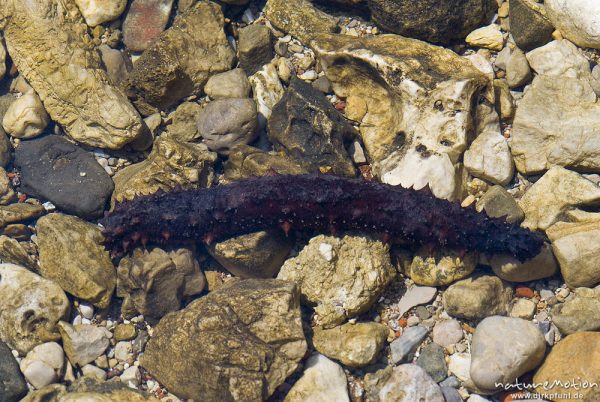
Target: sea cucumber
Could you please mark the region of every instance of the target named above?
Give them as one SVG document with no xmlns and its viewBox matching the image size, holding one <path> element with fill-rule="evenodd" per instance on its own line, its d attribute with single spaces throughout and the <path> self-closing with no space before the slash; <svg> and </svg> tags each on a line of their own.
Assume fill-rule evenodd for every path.
<svg viewBox="0 0 600 402">
<path fill-rule="evenodd" d="M 152 243 L 203 241 L 207 243 L 280 225 L 286 233 L 293 229 L 310 229 L 319 231 L 356 230 L 383 233 L 386 238 L 399 238 L 417 245 L 441 246 L 490 253 L 509 253 L 522 261 L 533 257 L 539 253 L 545 239 L 543 235 L 506 222 L 500 218 L 491 218 L 470 208 L 463 208 L 458 204 L 436 198 L 426 191 L 418 191 L 364 180 L 317 174 L 301 175 L 279 175 L 248 179 L 231 184 L 202 189 L 182 190 L 143 196 L 119 204 L 99 222 L 104 226 L 105 245 L 116 252 L 126 251 L 132 247 Z"/>
</svg>

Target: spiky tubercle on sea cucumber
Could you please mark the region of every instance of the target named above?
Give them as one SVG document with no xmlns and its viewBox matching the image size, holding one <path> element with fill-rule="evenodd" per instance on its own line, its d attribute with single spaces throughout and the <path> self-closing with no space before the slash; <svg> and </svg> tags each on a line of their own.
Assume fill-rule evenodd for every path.
<svg viewBox="0 0 600 402">
<path fill-rule="evenodd" d="M 363 230 L 383 233 L 388 237 L 398 237 L 418 245 L 436 245 L 488 253 L 509 253 L 522 261 L 533 257 L 539 253 L 545 239 L 543 235 L 506 222 L 500 218 L 490 218 L 486 214 L 434 197 L 430 193 L 362 180 L 326 175 L 310 174 L 306 175 L 279 175 L 254 178 L 212 188 L 185 190 L 142 196 L 119 204 L 99 222 L 104 226 L 105 245 L 110 249 L 119 251 L 150 243 L 203 241 L 207 243 L 269 228 L 280 226 L 287 232 L 291 229 L 311 229 L 320 231 L 339 230 Z"/>
</svg>

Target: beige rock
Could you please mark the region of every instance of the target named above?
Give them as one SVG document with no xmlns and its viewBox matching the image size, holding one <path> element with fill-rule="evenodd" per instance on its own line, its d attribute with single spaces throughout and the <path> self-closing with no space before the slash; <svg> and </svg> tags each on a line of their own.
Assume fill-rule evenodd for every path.
<svg viewBox="0 0 600 402">
<path fill-rule="evenodd" d="M 272 112 L 272 110 L 275 105 L 282 97 L 284 93 L 283 87 L 279 79 L 274 59 L 272 62 L 263 66 L 262 69 L 257 72 L 249 78 L 253 91 L 253 95 L 257 105 L 259 128 L 264 128 Z"/>
<path fill-rule="evenodd" d="M 538 74 L 547 76 L 577 78 L 590 79 L 591 75 L 590 63 L 584 55 L 582 50 L 567 40 L 563 39 L 553 41 L 543 46 L 537 48 L 527 53 L 526 57 L 531 66 Z"/>
<path fill-rule="evenodd" d="M 530 299 L 522 298 L 517 298 L 512 305 L 510 311 L 510 317 L 516 318 L 520 318 L 526 320 L 530 320 L 533 318 L 536 311 L 536 303 Z"/>
<path fill-rule="evenodd" d="M 557 221 L 561 214 L 577 206 L 593 205 L 600 201 L 600 187 L 577 173 L 558 166 L 550 169 L 529 189 L 518 203 L 525 213 L 525 220 L 521 225 L 533 230 L 538 229 L 545 230 Z"/>
<path fill-rule="evenodd" d="M 172 139 L 162 137 L 157 139 L 151 153 L 145 161 L 130 166 L 119 171 L 113 178 L 115 185 L 115 190 L 112 197 L 112 203 L 134 198 L 139 195 L 151 194 L 159 190 L 169 191 L 179 185 L 185 188 L 196 187 L 205 187 L 212 184 L 214 172 L 212 166 L 217 158 L 216 153 L 210 152 L 204 144 L 183 143 Z"/>
<path fill-rule="evenodd" d="M 16 194 L 13 190 L 11 186 L 11 181 L 8 177 L 6 171 L 0 167 L 0 204 L 3 205 L 9 204 L 16 200 Z"/>
<path fill-rule="evenodd" d="M 444 293 L 442 299 L 444 307 L 449 315 L 453 317 L 459 317 L 471 320 L 476 320 L 493 315 L 507 315 L 509 304 L 512 298 L 513 292 L 511 287 L 500 279 L 494 276 L 482 275 L 478 275 L 457 282 L 449 286 Z"/>
<path fill-rule="evenodd" d="M 71 325 L 66 322 L 59 322 L 59 328 L 62 338 L 64 350 L 71 364 L 81 367 L 93 361 L 104 353 L 109 345 L 109 340 L 111 333 L 106 328 L 93 325 L 82 324 L 76 325 Z"/>
<path fill-rule="evenodd" d="M 5 41 L 0 41 L 0 80 L 5 77 L 6 69 L 6 58 L 7 54 L 6 49 L 4 42 Z"/>
<path fill-rule="evenodd" d="M 99 54 L 94 47 L 91 39 L 85 32 L 85 25 L 74 2 L 61 3 L 62 7 L 50 0 L 35 0 L 24 2 L 17 0 L 9 0 L 3 6 L 3 30 L 8 50 L 16 66 L 43 101 L 46 110 L 52 119 L 64 127 L 68 135 L 77 141 L 90 146 L 113 149 L 119 149 L 140 135 L 142 126 L 140 117 L 121 90 L 114 87 L 103 69 Z"/>
<path fill-rule="evenodd" d="M 247 98 L 249 95 L 251 87 L 244 71 L 240 67 L 226 72 L 214 75 L 208 79 L 204 89 L 205 93 L 212 99 L 235 98 Z"/>
<path fill-rule="evenodd" d="M 124 11 L 127 4 L 127 0 L 75 0 L 76 3 L 87 24 L 92 27 L 117 19 Z"/>
<path fill-rule="evenodd" d="M 324 401 L 351 402 L 348 393 L 346 376 L 341 366 L 319 354 L 315 354 L 308 359 L 306 363 L 304 372 L 302 376 L 294 385 L 286 396 L 283 402 L 315 402 Z"/>
<path fill-rule="evenodd" d="M 2 125 L 6 132 L 12 136 L 18 138 L 27 139 L 36 137 L 42 133 L 49 123 L 49 117 L 38 95 L 30 91 L 18 98 L 11 104 L 3 118 Z"/>
<path fill-rule="evenodd" d="M 388 366 L 385 368 L 372 373 L 367 374 L 364 379 L 366 395 L 369 401 L 379 402 L 412 401 L 443 402 L 445 400 L 440 388 L 424 369 L 415 364 L 402 364 L 395 367 Z"/>
<path fill-rule="evenodd" d="M 34 347 L 25 357 L 20 363 L 20 367 L 21 371 L 27 380 L 37 389 L 38 389 L 57 381 L 62 377 L 65 363 L 63 351 L 60 345 L 55 342 L 48 342 Z"/>
<path fill-rule="evenodd" d="M 92 224 L 75 217 L 58 213 L 53 213 L 40 218 L 36 225 L 40 270 L 41 275 L 56 282 L 67 292 L 100 308 L 105 308 L 109 305 L 116 283 L 116 272 L 108 253 L 102 245 L 104 238 L 98 226 Z"/>
<path fill-rule="evenodd" d="M 180 309 L 183 298 L 202 292 L 206 285 L 206 280 L 200 269 L 193 250 L 183 248 L 167 251 L 157 248 L 148 251 L 137 248 L 132 254 L 121 259 L 117 271 L 118 278 L 117 285 L 117 295 L 123 298 L 122 313 L 127 317 L 139 314 L 154 318 L 159 318 L 168 313 Z"/>
<path fill-rule="evenodd" d="M 512 95 L 510 91 L 510 87 L 506 79 L 494 79 L 493 82 L 495 105 L 495 107 L 501 118 L 506 121 L 512 121 L 515 114 L 516 108 L 514 100 Z"/>
<path fill-rule="evenodd" d="M 333 17 L 321 11 L 315 7 L 308 0 L 293 0 L 289 1 L 279 0 L 268 0 L 264 11 L 267 18 L 275 27 L 297 38 L 306 45 L 309 45 L 311 40 L 319 33 L 328 33 L 335 32 L 337 28 L 337 23 Z"/>
<path fill-rule="evenodd" d="M 498 218 L 505 218 L 508 223 L 520 223 L 524 218 L 524 212 L 510 193 L 500 185 L 495 185 L 488 190 L 476 203 L 476 210 L 479 212 L 484 211 L 488 216 Z"/>
<path fill-rule="evenodd" d="M 22 402 L 124 402 L 158 402 L 160 400 L 137 389 L 133 389 L 124 384 L 119 381 L 103 381 L 86 376 L 78 379 L 70 386 L 68 392 L 64 385 L 60 384 L 52 384 L 40 390 L 28 393 Z"/>
<path fill-rule="evenodd" d="M 555 305 L 552 310 L 552 320 L 561 333 L 567 335 L 577 332 L 584 331 L 595 331 L 600 329 L 600 316 L 597 314 L 600 309 L 600 288 L 592 289 L 583 287 L 574 289 L 574 295 L 569 297 L 564 303 L 560 303 Z"/>
<path fill-rule="evenodd" d="M 45 211 L 42 205 L 38 205 L 26 203 L 17 203 L 4 206 L 0 206 L 0 226 L 5 226 L 9 224 L 34 219 L 42 215 Z"/>
<path fill-rule="evenodd" d="M 541 279 L 553 276 L 558 271 L 558 264 L 549 245 L 545 244 L 538 255 L 527 261 L 521 262 L 512 256 L 508 255 L 494 255 L 489 262 L 495 274 L 502 279 L 511 282 L 527 282 Z"/>
<path fill-rule="evenodd" d="M 477 29 L 471 32 L 465 39 L 466 43 L 472 46 L 484 48 L 499 51 L 503 48 L 504 40 L 503 35 L 500 29 L 500 26 L 496 24 L 492 24 Z"/>
<path fill-rule="evenodd" d="M 472 99 L 487 82 L 486 77 L 469 61 L 448 50 L 416 40 L 394 35 L 383 35 L 366 38 L 357 38 L 341 35 L 323 35 L 318 36 L 311 44 L 336 95 L 343 98 L 355 96 L 365 100 L 367 107 L 367 112 L 362 119 L 359 130 L 374 172 L 385 183 L 420 189 L 428 184 L 437 197 L 453 199 L 458 186 L 456 165 L 467 147 L 468 134 L 473 131 Z"/>
<path fill-rule="evenodd" d="M 8 137 L 3 128 L 0 127 L 0 166 L 5 167 L 8 165 L 11 159 L 12 145 Z"/>
<path fill-rule="evenodd" d="M 37 265 L 34 258 L 28 254 L 28 253 L 18 241 L 10 237 L 1 234 L 0 239 L 0 258 L 5 262 L 23 266 L 32 269 L 36 269 Z"/>
<path fill-rule="evenodd" d="M 389 251 L 383 243 L 358 236 L 345 236 L 341 238 L 320 235 L 311 239 L 308 244 L 297 256 L 286 261 L 276 278 L 297 282 L 304 300 L 315 305 L 316 323 L 328 328 L 335 326 L 369 309 L 386 287 L 396 275 L 396 271 L 390 262 Z"/>
<path fill-rule="evenodd" d="M 199 114 L 202 109 L 200 105 L 194 102 L 184 102 L 178 106 L 176 110 L 169 116 L 172 122 L 167 126 L 166 131 L 163 135 L 164 137 L 168 137 L 181 142 L 192 142 L 200 138 L 200 134 L 197 129 L 196 122 Z"/>
<path fill-rule="evenodd" d="M 300 314 L 298 288 L 292 283 L 271 279 L 247 279 L 224 286 L 195 301 L 183 310 L 165 316 L 154 329 L 154 336 L 149 340 L 140 363 L 163 385 L 180 397 L 200 400 L 265 401 L 285 379 L 289 375 L 296 370 L 307 349 Z M 189 373 L 198 373 L 192 377 Z"/>
<path fill-rule="evenodd" d="M 367 322 L 363 323 L 348 323 L 329 329 L 324 329 L 316 326 L 313 331 L 312 342 L 316 350 L 328 357 L 339 361 L 346 366 L 353 367 L 362 367 L 374 363 L 377 359 L 381 351 L 385 344 L 389 331 L 386 326 L 372 322 Z"/>
<path fill-rule="evenodd" d="M 70 304 L 66 296 L 60 287 L 52 281 L 43 278 L 23 267 L 11 264 L 0 264 L 0 339 L 21 353 L 26 353 L 35 346 L 47 341 L 57 341 L 61 338 L 56 325 L 59 321 L 68 317 Z"/>
<path fill-rule="evenodd" d="M 295 175 L 309 172 L 308 167 L 303 167 L 299 163 L 283 153 L 267 152 L 261 150 L 247 145 L 240 144 L 232 148 L 228 159 L 225 164 L 224 182 L 230 182 L 257 176 L 263 176 L 275 172 L 279 174 L 291 174 Z"/>
<path fill-rule="evenodd" d="M 432 286 L 440 286 L 447 285 L 468 276 L 474 271 L 478 261 L 478 254 L 470 252 L 460 256 L 459 252 L 455 250 L 437 248 L 431 252 L 425 248 L 421 248 L 416 254 L 409 265 L 407 267 L 406 272 L 417 285 Z"/>
</svg>

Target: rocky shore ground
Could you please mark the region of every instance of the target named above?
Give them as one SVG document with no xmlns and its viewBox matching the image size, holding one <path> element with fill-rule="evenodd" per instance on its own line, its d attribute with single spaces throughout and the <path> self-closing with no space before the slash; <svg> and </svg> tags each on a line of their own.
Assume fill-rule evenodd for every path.
<svg viewBox="0 0 600 402">
<path fill-rule="evenodd" d="M 600 401 L 600 64 L 600 2 L 593 0 L 266 0 L 176 0 L 0 0 L 0 291 L 0 402 L 143 401 L 427 402 Z M 546 234 L 548 241 L 538 256 L 523 262 L 509 256 L 383 241 L 380 233 L 315 233 L 297 228 L 287 237 L 279 227 L 206 245 L 147 245 L 114 259 L 105 248 L 99 218 L 120 202 L 159 191 L 218 186 L 258 175 L 318 173 L 361 178 L 416 189 L 429 188 L 433 195 Z"/>
</svg>

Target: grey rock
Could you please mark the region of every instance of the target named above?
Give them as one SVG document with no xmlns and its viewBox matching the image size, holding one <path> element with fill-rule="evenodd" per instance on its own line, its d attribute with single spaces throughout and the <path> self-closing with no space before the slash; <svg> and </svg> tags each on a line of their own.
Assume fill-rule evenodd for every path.
<svg viewBox="0 0 600 402">
<path fill-rule="evenodd" d="M 305 369 L 302 376 L 294 385 L 286 396 L 285 402 L 325 401 L 346 402 L 350 402 L 346 376 L 342 367 L 338 364 L 319 354 L 315 354 L 308 359 L 305 365 Z"/>
<path fill-rule="evenodd" d="M 551 41 L 554 28 L 547 17 L 545 11 L 544 6 L 535 0 L 511 0 L 509 9 L 510 31 L 517 45 L 525 51 L 528 51 L 541 46 Z"/>
<path fill-rule="evenodd" d="M 0 167 L 6 167 L 9 163 L 11 159 L 12 145 L 6 133 L 3 128 L 0 128 Z"/>
<path fill-rule="evenodd" d="M 22 397 L 24 397 L 28 390 L 26 381 L 21 373 L 19 366 L 10 349 L 5 343 L 0 342 L 0 402 L 15 402 L 20 401 Z"/>
<path fill-rule="evenodd" d="M 258 125 L 257 116 L 257 109 L 255 101 L 247 98 L 245 99 L 221 99 L 210 102 L 199 114 L 197 125 L 199 134 L 203 137 L 203 141 L 208 147 L 208 148 L 221 154 L 227 155 L 232 147 L 239 144 L 247 144 L 251 142 L 256 138 Z"/>
<path fill-rule="evenodd" d="M 444 349 L 436 343 L 431 343 L 422 348 L 422 349 L 416 363 L 428 373 L 434 381 L 438 383 L 444 380 L 447 376 L 448 369 L 445 360 Z"/>
<path fill-rule="evenodd" d="M 580 49 L 568 40 L 563 39 L 553 41 L 541 47 L 535 49 L 527 53 L 526 57 L 531 67 L 537 73 L 542 75 L 559 77 L 580 78 L 589 79 L 591 73 L 589 61 Z"/>
<path fill-rule="evenodd" d="M 65 139 L 54 135 L 50 135 L 42 138 L 29 141 L 23 141 L 15 152 L 15 165 L 21 174 L 21 191 L 33 196 L 48 200 L 64 211 L 85 218 L 92 218 L 99 217 L 103 212 L 114 188 L 113 181 L 103 168 L 98 164 L 93 156 Z"/>
<path fill-rule="evenodd" d="M 251 85 L 244 71 L 244 70 L 237 68 L 229 71 L 214 75 L 209 78 L 204 88 L 205 93 L 212 99 L 235 98 L 247 98 L 250 94 Z"/>
<path fill-rule="evenodd" d="M 127 56 L 122 52 L 120 50 L 112 48 L 104 44 L 98 47 L 109 78 L 113 85 L 118 85 L 128 76 L 128 69 L 127 64 L 131 65 L 131 61 L 127 60 Z"/>
<path fill-rule="evenodd" d="M 446 387 L 458 389 L 461 385 L 460 380 L 459 382 L 458 378 L 453 375 L 450 375 L 444 380 L 438 384 L 442 387 Z"/>
<path fill-rule="evenodd" d="M 480 275 L 475 275 L 471 277 L 457 282 L 449 286 L 443 295 L 443 304 L 448 314 L 455 317 L 459 317 L 471 320 L 476 320 L 484 318 L 491 315 L 506 315 L 513 292 L 511 288 L 500 279 L 494 276 Z"/>
<path fill-rule="evenodd" d="M 600 289 L 578 288 L 574 290 L 574 297 L 569 297 L 564 303 L 558 304 L 552 309 L 552 321 L 563 335 L 568 335 L 581 331 L 596 331 L 600 329 L 600 294 Z"/>
<path fill-rule="evenodd" d="M 519 49 L 517 48 L 512 51 L 509 59 L 506 65 L 506 79 L 510 88 L 514 88 L 522 86 L 529 82 L 533 76 L 526 55 Z"/>
<path fill-rule="evenodd" d="M 263 67 L 262 66 L 270 62 L 274 56 L 270 29 L 264 25 L 254 24 L 243 28 L 239 32 L 238 55 L 240 66 L 248 75 L 252 75 Z"/>
<path fill-rule="evenodd" d="M 326 76 L 322 76 L 313 81 L 311 85 L 316 89 L 321 92 L 327 94 L 332 92 L 332 87 L 331 83 L 327 77 Z"/>
<path fill-rule="evenodd" d="M 403 364 L 393 368 L 389 366 L 374 373 L 369 373 L 364 377 L 364 381 L 367 400 L 374 402 L 422 401 L 433 402 L 444 402 L 444 398 L 440 388 L 422 368 L 414 364 Z"/>
<path fill-rule="evenodd" d="M 106 328 L 94 325 L 84 325 L 86 324 L 71 325 L 65 322 L 59 322 L 59 328 L 63 342 L 63 346 L 65 353 L 72 364 L 80 367 L 92 362 L 97 358 L 103 354 L 109 345 L 109 338 L 112 334 Z"/>
<path fill-rule="evenodd" d="M 443 320 L 436 323 L 433 329 L 433 342 L 441 346 L 446 347 L 458 343 L 463 337 L 463 332 L 462 328 L 460 324 L 457 320 L 452 319 L 448 320 Z"/>
<path fill-rule="evenodd" d="M 495 185 L 488 190 L 477 202 L 476 207 L 477 211 L 485 211 L 486 214 L 491 217 L 497 218 L 504 217 L 508 223 L 519 223 L 524 219 L 525 215 L 523 211 L 518 204 L 512 195 L 505 190 L 501 185 Z"/>
<path fill-rule="evenodd" d="M 450 387 L 445 386 L 441 386 L 441 390 L 443 394 L 445 402 L 462 402 L 463 400 L 460 394 L 457 389 Z"/>
<path fill-rule="evenodd" d="M 414 307 L 418 305 L 429 303 L 431 301 L 432 301 L 437 293 L 437 289 L 435 287 L 423 286 L 417 286 L 415 285 L 408 289 L 404 295 L 400 299 L 396 307 L 398 311 L 398 315 L 401 316 Z"/>
<path fill-rule="evenodd" d="M 391 360 L 393 364 L 409 362 L 419 346 L 427 336 L 429 332 L 429 329 L 423 326 L 406 327 L 401 336 L 390 343 L 391 356 Z"/>
<path fill-rule="evenodd" d="M 169 115 L 171 122 L 166 128 L 166 132 L 162 134 L 165 137 L 169 137 L 181 142 L 193 142 L 199 139 L 200 135 L 197 128 L 197 120 L 202 108 L 198 103 L 192 102 L 183 102 L 178 106 L 176 110 Z"/>
</svg>

